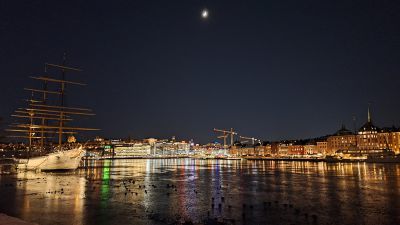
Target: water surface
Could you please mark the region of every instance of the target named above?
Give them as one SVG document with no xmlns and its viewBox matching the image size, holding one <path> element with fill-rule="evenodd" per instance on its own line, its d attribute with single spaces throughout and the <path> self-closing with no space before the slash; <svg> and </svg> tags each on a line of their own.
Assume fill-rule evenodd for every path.
<svg viewBox="0 0 400 225">
<path fill-rule="evenodd" d="M 206 224 L 215 224 L 220 221 L 229 224 L 400 224 L 400 165 L 394 164 L 339 163 L 335 164 L 303 162 L 244 161 L 175 159 L 134 159 L 124 160 L 85 161 L 84 167 L 74 172 L 60 173 L 48 173 L 20 172 L 14 175 L 0 175 L 0 212 L 44 225 L 65 224 L 181 224 L 185 223 Z"/>
</svg>

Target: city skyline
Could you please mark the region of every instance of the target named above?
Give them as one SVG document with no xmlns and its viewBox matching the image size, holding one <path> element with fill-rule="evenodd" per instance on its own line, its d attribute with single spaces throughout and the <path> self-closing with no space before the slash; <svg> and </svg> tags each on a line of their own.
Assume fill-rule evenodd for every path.
<svg viewBox="0 0 400 225">
<path fill-rule="evenodd" d="M 259 139 L 256 137 L 243 137 L 241 132 L 232 128 L 235 133 L 233 136 L 233 141 L 236 143 L 242 143 L 242 141 L 247 142 L 252 139 L 261 144 L 280 143 L 294 143 L 298 142 L 303 143 L 315 142 L 319 140 L 326 140 L 330 137 L 334 136 L 338 136 L 342 132 L 347 132 L 351 135 L 357 135 L 367 123 L 377 128 L 377 133 L 394 132 L 400 131 L 400 127 L 394 124 L 387 126 L 380 126 L 376 124 L 371 112 L 370 106 L 368 106 L 367 116 L 364 122 L 362 120 L 358 125 L 354 114 L 351 126 L 342 122 L 334 131 L 329 133 L 323 134 L 319 134 L 315 136 L 303 138 L 298 137 L 290 138 L 286 138 L 273 140 L 269 139 Z M 160 137 L 153 136 L 143 137 L 131 136 L 129 135 L 117 137 L 113 136 L 102 136 L 96 135 L 93 137 L 83 136 L 86 140 L 77 140 L 80 141 L 84 141 L 95 140 L 99 138 L 109 140 L 134 140 L 138 141 L 142 140 L 153 139 L 161 141 L 164 140 L 176 141 L 178 142 L 183 141 L 188 143 L 192 142 L 202 145 L 212 143 L 218 143 L 223 145 L 223 139 L 219 136 L 219 132 L 213 131 L 214 139 L 203 142 L 195 141 L 197 137 L 193 137 L 186 139 L 181 138 L 174 135 L 167 137 L 164 136 Z M 12 142 L 19 143 L 11 140 L 15 139 L 15 138 L 4 136 L 0 136 L 5 142 L 11 141 Z M 2 119 L 0 116 L 0 127 L 1 125 Z M 229 128 L 225 130 L 229 132 Z M 81 138 L 78 134 L 74 134 Z"/>
<path fill-rule="evenodd" d="M 175 136 L 180 139 L 197 138 L 197 142 L 208 142 L 216 139 L 212 129 L 216 127 L 229 129 L 233 127 L 244 135 L 267 140 L 301 139 L 334 133 L 344 122 L 349 128 L 353 127 L 353 115 L 357 116 L 357 126 L 362 126 L 366 117 L 366 108 L 370 102 L 375 123 L 382 127 L 399 126 L 400 106 L 393 101 L 399 96 L 397 91 L 400 81 L 396 78 L 400 71 L 399 65 L 398 25 L 393 21 L 398 21 L 397 4 L 389 2 L 372 4 L 351 2 L 318 3 L 276 2 L 254 2 L 246 4 L 239 1 L 199 2 L 168 2 L 157 1 L 122 3 L 97 2 L 97 4 L 83 3 L 68 4 L 40 1 L 35 3 L 25 2 L 13 2 L 0 9 L 2 34 L 0 41 L 4 46 L 0 61 L 2 80 L 0 87 L 2 91 L 0 114 L 6 124 L 11 121 L 9 116 L 14 109 L 22 105 L 28 93 L 24 92 L 23 87 L 38 85 L 28 80 L 29 76 L 43 74 L 45 63 L 61 63 L 63 53 L 67 52 L 67 65 L 82 67 L 83 73 L 67 75 L 74 80 L 83 81 L 89 84 L 84 90 L 77 89 L 67 97 L 67 103 L 89 106 L 98 114 L 93 119 L 82 121 L 84 125 L 101 128 L 100 132 L 82 134 L 91 137 L 98 135 L 109 137 L 168 137 Z M 208 11 L 206 19 L 201 16 L 205 7 Z"/>
<path fill-rule="evenodd" d="M 198 0 L 92 1 L 9 0 L 0 2 L 0 193 L 0 224 L 50 225 L 59 224 L 207 225 L 264 224 L 400 224 L 400 106 L 398 102 L 400 82 L 400 1 L 351 1 L 347 0 L 325 1 Z"/>
</svg>

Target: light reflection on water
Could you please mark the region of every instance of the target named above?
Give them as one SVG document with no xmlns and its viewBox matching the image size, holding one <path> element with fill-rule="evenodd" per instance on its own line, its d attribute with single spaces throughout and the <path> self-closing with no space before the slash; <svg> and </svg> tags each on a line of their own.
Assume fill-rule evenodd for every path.
<svg viewBox="0 0 400 225">
<path fill-rule="evenodd" d="M 335 164 L 304 162 L 244 161 L 173 159 L 137 159 L 135 160 L 122 160 L 86 161 L 84 167 L 74 172 L 62 173 L 45 173 L 21 172 L 15 175 L 0 175 L 0 211 L 23 219 L 41 224 L 172 224 L 189 220 L 201 223 L 210 222 L 209 218 L 230 219 L 237 224 L 259 224 L 263 223 L 280 224 L 400 224 L 400 165 L 394 164 L 339 163 Z"/>
</svg>

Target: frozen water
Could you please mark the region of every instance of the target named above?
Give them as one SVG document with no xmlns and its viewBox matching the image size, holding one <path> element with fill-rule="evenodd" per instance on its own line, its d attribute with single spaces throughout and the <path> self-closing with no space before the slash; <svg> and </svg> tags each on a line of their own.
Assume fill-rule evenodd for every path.
<svg viewBox="0 0 400 225">
<path fill-rule="evenodd" d="M 205 224 L 400 224 L 400 165 L 394 164 L 339 163 L 334 164 L 303 162 L 246 161 L 177 159 L 133 159 L 123 160 L 85 161 L 81 168 L 74 172 L 52 173 L 20 172 L 16 175 L 0 175 L 0 212 L 42 225 L 51 224 Z"/>
</svg>

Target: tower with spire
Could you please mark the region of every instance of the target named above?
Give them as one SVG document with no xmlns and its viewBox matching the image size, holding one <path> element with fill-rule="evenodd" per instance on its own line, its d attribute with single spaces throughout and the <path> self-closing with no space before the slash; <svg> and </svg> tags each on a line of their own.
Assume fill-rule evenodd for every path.
<svg viewBox="0 0 400 225">
<path fill-rule="evenodd" d="M 372 122 L 370 110 L 370 105 L 368 105 L 367 116 L 367 122 L 359 129 L 358 133 L 361 134 L 371 134 L 376 133 L 378 132 L 379 128 L 375 126 Z"/>
<path fill-rule="evenodd" d="M 371 119 L 370 110 L 370 103 L 368 106 L 368 117 L 367 121 L 370 123 L 371 123 Z"/>
<path fill-rule="evenodd" d="M 367 118 L 367 122 L 359 129 L 358 134 L 357 140 L 357 144 L 360 150 L 367 151 L 373 150 L 378 148 L 378 134 L 379 128 L 375 126 L 372 122 L 370 109 L 370 105 L 368 105 Z"/>
</svg>

